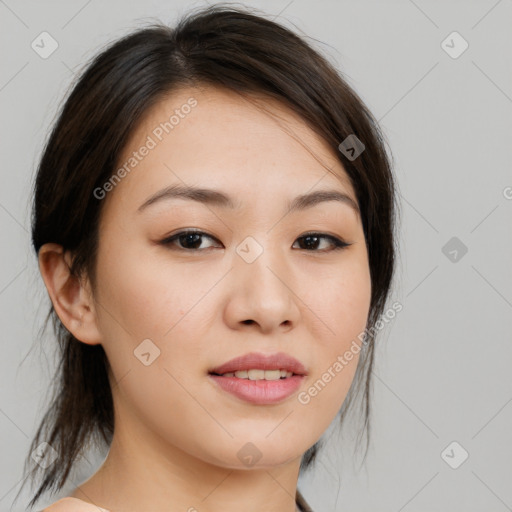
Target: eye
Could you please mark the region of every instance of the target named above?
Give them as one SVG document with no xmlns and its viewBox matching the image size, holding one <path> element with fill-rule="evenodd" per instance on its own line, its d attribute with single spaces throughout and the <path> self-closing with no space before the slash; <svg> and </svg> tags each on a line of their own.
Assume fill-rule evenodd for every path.
<svg viewBox="0 0 512 512">
<path fill-rule="evenodd" d="M 168 246 L 171 246 L 179 244 L 177 248 L 179 249 L 191 251 L 199 251 L 207 249 L 209 247 L 204 247 L 200 248 L 203 241 L 203 238 L 207 238 L 211 240 L 217 240 L 204 232 L 191 230 L 186 230 L 175 234 L 161 241 L 161 244 Z"/>
<path fill-rule="evenodd" d="M 201 247 L 205 239 L 213 240 L 219 242 L 215 238 L 203 232 L 195 230 L 184 230 L 173 235 L 159 242 L 163 245 L 182 250 L 196 252 L 202 251 L 210 248 L 213 246 Z M 299 249 L 303 249 L 309 252 L 327 252 L 342 249 L 350 245 L 352 245 L 334 236 L 320 233 L 312 232 L 301 236 L 297 240 L 301 246 Z M 327 244 L 327 248 L 324 247 L 319 250 L 319 246 L 322 246 L 322 241 L 324 246 Z"/>
<path fill-rule="evenodd" d="M 303 247 L 299 247 L 308 251 L 319 252 L 328 252 L 331 250 L 340 250 L 352 244 L 347 243 L 340 239 L 331 235 L 324 234 L 320 233 L 308 233 L 296 239 L 299 241 L 303 241 Z M 328 242 L 328 246 L 330 243 L 331 249 L 318 249 L 318 246 L 323 244 L 319 243 L 323 240 Z"/>
</svg>

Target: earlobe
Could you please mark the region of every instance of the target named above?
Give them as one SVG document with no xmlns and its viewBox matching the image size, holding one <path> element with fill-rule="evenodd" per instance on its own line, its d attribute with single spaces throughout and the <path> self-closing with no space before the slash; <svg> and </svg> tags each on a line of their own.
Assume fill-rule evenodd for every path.
<svg viewBox="0 0 512 512">
<path fill-rule="evenodd" d="M 78 278 L 70 274 L 71 258 L 69 252 L 64 252 L 61 245 L 53 243 L 47 243 L 41 247 L 38 254 L 39 264 L 39 269 L 56 313 L 67 330 L 73 334 L 75 338 L 87 344 L 95 345 L 101 343 L 101 336 L 98 328 L 92 296 Z"/>
</svg>

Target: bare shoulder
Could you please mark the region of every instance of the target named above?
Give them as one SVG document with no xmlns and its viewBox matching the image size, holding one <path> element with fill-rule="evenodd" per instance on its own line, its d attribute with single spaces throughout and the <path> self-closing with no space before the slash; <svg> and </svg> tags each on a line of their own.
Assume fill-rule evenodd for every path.
<svg viewBox="0 0 512 512">
<path fill-rule="evenodd" d="M 59 500 L 41 511 L 39 512 L 109 512 L 107 509 L 101 508 L 81 500 L 77 498 L 67 497 Z"/>
</svg>

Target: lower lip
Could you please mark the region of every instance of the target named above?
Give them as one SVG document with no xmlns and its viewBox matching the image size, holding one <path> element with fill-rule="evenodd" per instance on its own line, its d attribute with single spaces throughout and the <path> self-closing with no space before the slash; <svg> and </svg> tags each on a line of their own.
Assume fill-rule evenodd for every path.
<svg viewBox="0 0 512 512">
<path fill-rule="evenodd" d="M 242 379 L 235 377 L 226 377 L 210 374 L 209 376 L 225 391 L 249 403 L 261 405 L 267 405 L 277 403 L 286 399 L 292 395 L 300 386 L 304 377 L 303 375 L 296 375 L 284 379 L 274 380 L 256 380 Z"/>
</svg>

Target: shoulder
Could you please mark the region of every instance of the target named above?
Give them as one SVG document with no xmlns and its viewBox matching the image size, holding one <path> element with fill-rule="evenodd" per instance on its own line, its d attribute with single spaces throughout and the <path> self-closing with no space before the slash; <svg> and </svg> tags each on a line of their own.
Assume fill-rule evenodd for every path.
<svg viewBox="0 0 512 512">
<path fill-rule="evenodd" d="M 101 508 L 76 498 L 66 497 L 59 500 L 41 511 L 39 512 L 105 512 L 109 512 L 107 509 Z"/>
</svg>

